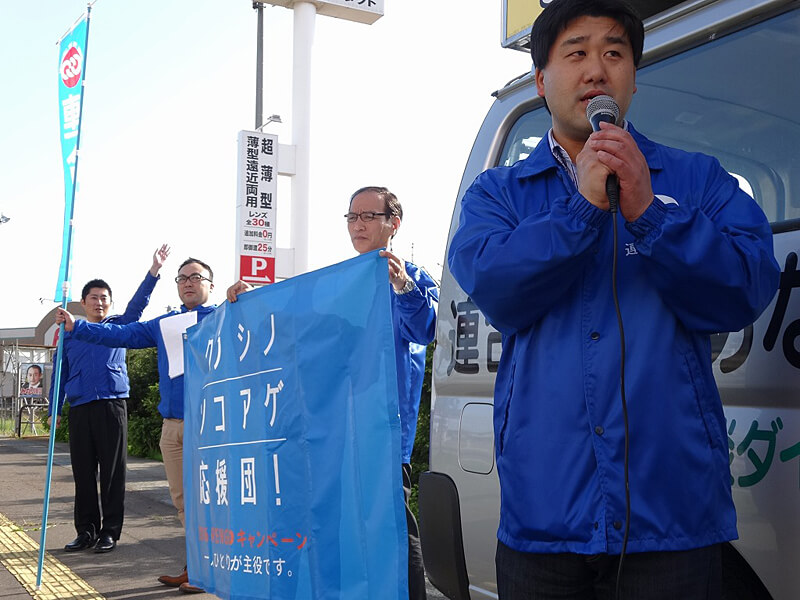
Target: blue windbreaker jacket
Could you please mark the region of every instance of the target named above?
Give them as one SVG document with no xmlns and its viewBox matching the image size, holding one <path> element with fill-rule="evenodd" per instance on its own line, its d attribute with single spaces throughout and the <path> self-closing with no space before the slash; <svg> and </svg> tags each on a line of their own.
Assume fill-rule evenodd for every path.
<svg viewBox="0 0 800 600">
<path fill-rule="evenodd" d="M 391 294 L 391 302 L 395 347 L 399 407 L 401 426 L 402 463 L 410 463 L 415 438 L 422 385 L 424 376 L 426 349 L 435 336 L 435 321 L 439 295 L 438 288 L 433 280 L 426 272 L 410 262 L 405 261 L 406 272 L 415 281 L 415 289 L 405 294 Z"/>
<path fill-rule="evenodd" d="M 503 336 L 503 350 L 496 380 L 494 404 L 495 447 L 501 487 L 501 516 L 497 538 L 516 550 L 530 552 L 620 553 L 625 525 L 624 432 L 620 392 L 620 339 L 611 290 L 612 246 L 611 214 L 589 204 L 554 158 L 546 136 L 528 158 L 510 167 L 492 169 L 480 175 L 462 199 L 460 223 L 449 248 L 448 263 L 456 280 Z M 630 428 L 630 471 L 631 514 L 629 552 L 690 549 L 737 538 L 736 517 L 731 495 L 725 418 L 711 368 L 710 332 L 737 331 L 756 319 L 772 299 L 779 281 L 779 269 L 773 255 L 771 231 L 763 212 L 714 158 L 658 145 L 628 127 L 649 165 L 655 201 L 639 219 L 629 224 L 618 214 L 618 291 L 626 343 L 626 391 Z"/>
<path fill-rule="evenodd" d="M 64 354 L 61 373 L 61 383 L 56 414 L 60 415 L 65 399 L 72 407 L 103 399 L 128 398 L 130 390 L 125 357 L 125 349 L 104 347 L 76 339 L 71 332 L 65 332 L 62 346 Z M 107 317 L 102 323 L 124 324 L 138 321 L 149 302 L 150 295 L 159 279 L 148 273 L 128 304 L 123 314 Z M 51 390 L 55 391 L 55 367 L 51 377 Z M 57 354 L 54 354 L 53 364 L 56 364 Z M 48 411 L 52 415 L 52 402 Z"/>
<path fill-rule="evenodd" d="M 169 367 L 167 354 L 159 323 L 162 319 L 189 311 L 183 304 L 180 310 L 172 311 L 149 321 L 118 325 L 107 323 L 96 324 L 78 320 L 72 333 L 75 338 L 95 344 L 133 348 L 158 347 L 159 390 L 160 394 L 159 412 L 165 418 L 183 419 L 184 412 L 183 375 L 173 378 L 169 378 Z M 214 310 L 213 306 L 200 306 L 195 308 L 198 323 Z"/>
</svg>

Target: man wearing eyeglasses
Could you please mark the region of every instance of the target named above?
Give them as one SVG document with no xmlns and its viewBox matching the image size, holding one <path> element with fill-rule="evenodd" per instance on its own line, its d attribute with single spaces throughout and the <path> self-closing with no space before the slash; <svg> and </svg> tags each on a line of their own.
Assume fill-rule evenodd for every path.
<svg viewBox="0 0 800 600">
<path fill-rule="evenodd" d="M 384 250 L 379 254 L 388 259 L 389 280 L 393 290 L 391 306 L 394 335 L 401 435 L 402 465 L 406 517 L 408 530 L 409 598 L 415 600 L 426 598 L 425 577 L 417 523 L 408 503 L 411 493 L 411 457 L 416 431 L 421 392 L 425 368 L 425 356 L 427 345 L 434 339 L 436 311 L 439 297 L 438 286 L 425 271 L 396 255 L 390 250 Z M 391 248 L 391 242 L 402 223 L 403 209 L 396 196 L 386 188 L 369 186 L 359 189 L 351 196 L 349 212 L 345 214 L 348 230 L 354 250 L 361 254 L 384 248 Z"/>
<path fill-rule="evenodd" d="M 394 334 L 399 407 L 401 426 L 401 458 L 408 530 L 409 582 L 409 599 L 414 600 L 426 599 L 425 577 L 417 523 L 408 505 L 411 492 L 411 457 L 416 431 L 421 392 L 425 368 L 425 356 L 427 345 L 434 339 L 436 311 L 439 297 L 438 286 L 425 271 L 396 255 L 390 250 L 381 250 L 380 255 L 388 259 L 388 276 L 393 290 L 391 307 Z M 385 187 L 370 186 L 361 188 L 351 196 L 349 212 L 344 215 L 353 247 L 360 254 L 391 247 L 391 241 L 402 223 L 403 209 L 396 196 Z M 235 303 L 238 294 L 253 288 L 240 280 L 227 290 L 227 299 Z"/>
<path fill-rule="evenodd" d="M 184 381 L 182 365 L 182 356 L 173 351 L 173 347 L 182 347 L 180 339 L 187 327 L 200 321 L 211 313 L 215 307 L 206 305 L 210 293 L 213 289 L 213 273 L 209 265 L 198 259 L 190 258 L 183 262 L 175 279 L 182 304 L 179 310 L 175 310 L 149 321 L 118 325 L 107 323 L 88 323 L 84 321 L 75 321 L 70 313 L 62 309 L 57 310 L 56 323 L 64 322 L 66 331 L 72 331 L 72 337 L 87 342 L 114 347 L 135 348 L 158 347 L 159 388 L 161 399 L 158 409 L 163 419 L 160 445 L 171 497 L 181 523 L 185 527 L 183 492 L 183 403 Z M 183 572 L 175 577 L 163 575 L 157 579 L 166 586 L 179 587 L 185 593 L 202 593 L 202 589 L 189 584 L 185 566 Z"/>
</svg>

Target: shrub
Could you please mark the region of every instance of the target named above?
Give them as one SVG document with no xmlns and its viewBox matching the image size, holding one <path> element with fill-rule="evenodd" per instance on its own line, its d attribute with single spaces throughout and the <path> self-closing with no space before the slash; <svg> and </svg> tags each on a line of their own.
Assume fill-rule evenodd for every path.
<svg viewBox="0 0 800 600">
<path fill-rule="evenodd" d="M 158 381 L 157 353 L 155 348 L 133 349 L 127 352 L 127 365 L 131 391 L 128 403 L 128 450 L 131 455 L 161 460 L 159 444 L 162 420 L 157 408 L 160 400 Z"/>
<path fill-rule="evenodd" d="M 62 442 L 69 442 L 69 413 L 70 405 L 66 402 L 62 408 L 60 421 L 56 429 L 55 437 L 55 441 Z"/>
<path fill-rule="evenodd" d="M 69 411 L 70 405 L 66 403 L 62 406 L 61 418 L 56 430 L 55 437 L 55 441 L 60 442 L 69 442 Z M 49 435 L 50 428 L 47 423 L 48 416 L 46 410 L 42 410 L 40 414 L 41 424 L 45 430 Z"/>
<path fill-rule="evenodd" d="M 130 455 L 160 460 L 162 459 L 159 448 L 162 419 L 158 411 L 160 396 L 158 383 L 149 386 L 147 393 L 139 405 L 138 413 L 129 414 L 128 425 L 128 450 Z"/>
<path fill-rule="evenodd" d="M 126 360 L 130 385 L 130 395 L 128 403 L 128 415 L 139 415 L 144 409 L 142 405 L 149 392 L 150 387 L 158 382 L 157 352 L 155 348 L 127 350 Z"/>
<path fill-rule="evenodd" d="M 409 506 L 414 514 L 418 519 L 418 483 L 419 475 L 429 469 L 430 416 L 432 381 L 432 363 L 433 353 L 436 345 L 435 341 L 428 345 L 426 353 L 425 370 L 421 395 L 419 413 L 414 445 L 411 459 L 412 473 L 412 491 Z"/>
</svg>

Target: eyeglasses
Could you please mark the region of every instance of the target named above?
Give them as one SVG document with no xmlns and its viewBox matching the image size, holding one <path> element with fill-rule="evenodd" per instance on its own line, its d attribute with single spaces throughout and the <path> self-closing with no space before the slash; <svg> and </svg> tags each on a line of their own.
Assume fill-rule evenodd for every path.
<svg viewBox="0 0 800 600">
<path fill-rule="evenodd" d="M 175 282 L 180 285 L 185 284 L 187 280 L 193 283 L 197 284 L 203 281 L 207 281 L 211 282 L 212 280 L 197 273 L 187 276 L 183 275 L 179 275 L 175 278 Z"/>
<path fill-rule="evenodd" d="M 376 216 L 388 216 L 388 213 L 384 212 L 364 211 L 360 213 L 349 212 L 344 215 L 348 223 L 352 223 L 356 222 L 360 218 L 364 222 L 370 222 L 374 220 Z"/>
</svg>

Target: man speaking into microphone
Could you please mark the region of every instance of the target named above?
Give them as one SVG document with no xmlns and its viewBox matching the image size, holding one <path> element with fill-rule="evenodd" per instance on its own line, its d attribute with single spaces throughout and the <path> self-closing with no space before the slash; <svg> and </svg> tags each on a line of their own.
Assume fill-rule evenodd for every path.
<svg viewBox="0 0 800 600">
<path fill-rule="evenodd" d="M 502 334 L 503 346 L 494 395 L 495 453 L 502 495 L 496 563 L 500 599 L 662 599 L 701 600 L 721 598 L 721 544 L 737 537 L 736 516 L 731 496 L 726 423 L 711 367 L 710 333 L 741 330 L 760 315 L 776 292 L 780 271 L 773 255 L 771 230 L 763 212 L 714 158 L 666 147 L 646 138 L 624 119 L 636 90 L 636 68 L 642 55 L 644 32 L 641 20 L 623 0 L 554 0 L 537 19 L 530 36 L 536 88 L 552 116 L 552 129 L 525 160 L 481 173 L 462 199 L 459 225 L 449 248 L 448 263 L 458 283 Z M 603 109 L 594 132 L 586 108 L 598 96 L 616 118 Z M 618 194 L 618 213 L 609 204 L 607 189 Z"/>
</svg>

